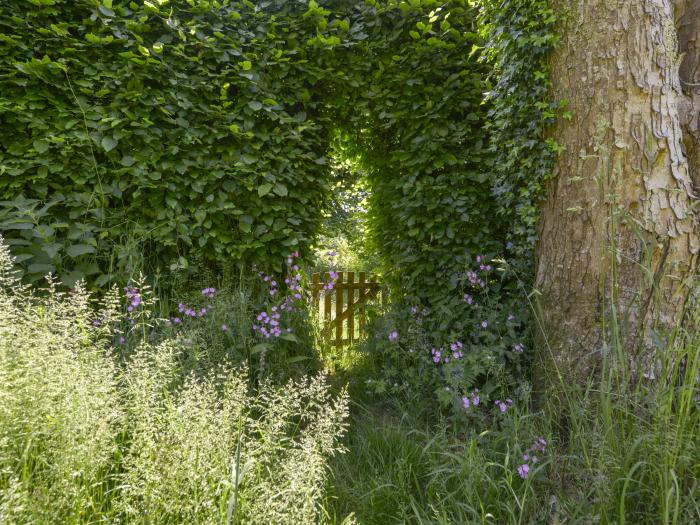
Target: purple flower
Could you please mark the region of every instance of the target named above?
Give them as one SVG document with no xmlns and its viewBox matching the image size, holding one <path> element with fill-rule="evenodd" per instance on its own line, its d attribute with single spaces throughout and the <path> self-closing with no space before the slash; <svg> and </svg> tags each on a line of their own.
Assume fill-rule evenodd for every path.
<svg viewBox="0 0 700 525">
<path fill-rule="evenodd" d="M 478 406 L 480 401 L 480 397 L 477 395 L 472 398 L 472 402 L 474 406 Z"/>
<path fill-rule="evenodd" d="M 221 326 L 221 330 L 224 332 L 227 332 L 229 328 L 228 327 L 226 324 L 222 324 Z"/>
<path fill-rule="evenodd" d="M 463 407 L 466 409 L 469 409 L 470 407 L 470 401 L 469 397 L 463 397 L 462 400 Z"/>
<path fill-rule="evenodd" d="M 495 405 L 498 406 L 499 410 L 503 413 L 507 411 L 508 409 L 513 403 L 511 399 L 506 399 L 505 401 L 497 400 L 495 401 Z"/>
<path fill-rule="evenodd" d="M 122 336 L 120 336 L 119 339 L 119 344 L 125 344 L 125 338 Z"/>
<path fill-rule="evenodd" d="M 394 342 L 398 339 L 398 335 L 397 331 L 394 331 L 390 332 L 388 337 L 389 341 Z"/>
<path fill-rule="evenodd" d="M 483 328 L 487 328 L 488 326 L 488 322 L 487 320 L 483 320 L 481 323 L 481 327 Z"/>
<path fill-rule="evenodd" d="M 524 346 L 522 343 L 518 343 L 513 347 L 513 351 L 517 353 L 522 353 L 524 350 Z"/>
<path fill-rule="evenodd" d="M 524 479 L 528 476 L 529 470 L 529 465 L 527 464 L 521 464 L 517 469 L 518 475 L 523 479 Z"/>
<path fill-rule="evenodd" d="M 515 320 L 515 316 L 511 313 L 510 313 L 507 318 L 507 321 L 511 321 Z"/>
<path fill-rule="evenodd" d="M 464 300 L 467 304 L 472 305 L 474 304 L 474 300 L 472 296 L 468 294 L 465 293 L 463 297 Z"/>
</svg>

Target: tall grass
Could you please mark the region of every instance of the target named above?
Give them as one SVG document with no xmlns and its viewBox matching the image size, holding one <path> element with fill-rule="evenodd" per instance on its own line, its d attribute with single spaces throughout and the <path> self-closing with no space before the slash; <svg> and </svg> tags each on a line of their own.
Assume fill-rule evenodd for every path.
<svg viewBox="0 0 700 525">
<path fill-rule="evenodd" d="M 659 345 L 652 361 L 657 363 L 655 373 L 646 375 L 633 366 L 621 343 L 604 357 L 602 373 L 583 386 L 562 383 L 551 389 L 537 411 L 530 406 L 527 396 L 505 414 L 496 413 L 465 426 L 443 415 L 428 402 L 413 397 L 410 403 L 370 395 L 357 375 L 351 393 L 354 400 L 348 442 L 349 454 L 333 458 L 334 475 L 325 507 L 331 522 L 338 523 L 351 511 L 363 525 L 391 523 L 432 524 L 478 523 L 501 524 L 686 524 L 700 523 L 700 334 L 678 330 L 664 346 Z M 523 480 L 517 470 L 530 446 L 538 437 L 544 437 L 549 446 Z M 370 378 L 373 372 L 364 368 L 361 374 Z M 358 369 L 347 371 L 352 378 Z"/>
<path fill-rule="evenodd" d="M 62 294 L 52 288 L 36 296 L 13 276 L 9 252 L 0 241 L 0 523 L 144 523 L 155 524 L 207 523 L 296 524 L 318 522 L 327 474 L 327 458 L 342 450 L 339 440 L 346 428 L 347 395 L 332 395 L 323 374 L 277 384 L 263 380 L 251 391 L 247 369 L 227 366 L 212 367 L 207 373 L 189 373 L 186 357 L 196 333 L 158 341 L 154 334 L 140 338 L 130 356 L 119 358 L 116 329 L 122 322 L 116 293 L 109 294 L 97 314 L 91 306 L 89 294 L 79 287 L 72 294 Z"/>
</svg>

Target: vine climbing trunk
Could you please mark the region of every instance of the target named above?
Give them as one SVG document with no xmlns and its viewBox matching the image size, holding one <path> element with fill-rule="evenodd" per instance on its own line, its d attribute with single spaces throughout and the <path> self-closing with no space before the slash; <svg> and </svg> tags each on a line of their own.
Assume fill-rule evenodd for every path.
<svg viewBox="0 0 700 525">
<path fill-rule="evenodd" d="M 692 277 L 696 269 L 700 239 L 698 228 L 699 143 L 700 69 L 698 65 L 700 0 L 552 0 L 552 5 L 562 16 L 561 41 L 551 60 L 553 97 L 568 101 L 569 116 L 560 120 L 552 135 L 566 149 L 557 159 L 538 227 L 539 241 L 536 250 L 536 285 L 545 343 L 541 345 L 547 379 L 581 380 L 594 371 L 615 333 L 622 334 L 622 346 L 630 356 L 650 357 L 651 331 L 669 328 L 682 319 Z M 619 331 L 612 329 L 611 320 L 618 323 Z M 652 360 L 641 359 L 648 367 Z M 551 374 L 557 369 L 563 377 Z"/>
</svg>

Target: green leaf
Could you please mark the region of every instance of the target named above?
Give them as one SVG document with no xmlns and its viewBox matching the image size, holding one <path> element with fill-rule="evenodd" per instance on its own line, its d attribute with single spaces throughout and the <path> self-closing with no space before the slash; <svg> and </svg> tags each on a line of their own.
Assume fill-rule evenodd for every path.
<svg viewBox="0 0 700 525">
<path fill-rule="evenodd" d="M 260 110 L 263 106 L 264 105 L 260 102 L 256 100 L 252 100 L 248 102 L 248 106 L 255 111 L 256 111 Z"/>
<path fill-rule="evenodd" d="M 66 249 L 66 253 L 73 258 L 77 257 L 81 255 L 90 254 L 95 252 L 95 248 L 93 246 L 85 244 L 75 244 L 70 246 Z"/>
<path fill-rule="evenodd" d="M 239 219 L 239 227 L 242 231 L 246 233 L 250 233 L 252 230 L 253 217 L 249 215 L 242 215 Z"/>
<path fill-rule="evenodd" d="M 107 17 L 114 17 L 115 13 L 108 7 L 104 5 L 99 5 L 98 8 L 99 12 L 103 15 Z"/>
<path fill-rule="evenodd" d="M 272 188 L 273 186 L 272 184 L 268 183 L 264 183 L 258 186 L 258 194 L 261 198 L 262 197 L 268 194 Z"/>
<path fill-rule="evenodd" d="M 121 163 L 123 166 L 130 167 L 134 165 L 136 161 L 132 156 L 126 155 L 121 159 Z"/>
<path fill-rule="evenodd" d="M 49 258 L 53 259 L 58 253 L 61 250 L 62 246 L 60 243 L 42 243 L 41 248 L 49 257 Z"/>
<path fill-rule="evenodd" d="M 42 154 L 49 150 L 49 145 L 48 141 L 44 140 L 34 140 L 33 142 L 33 146 L 37 153 Z"/>
<path fill-rule="evenodd" d="M 40 274 L 43 276 L 56 271 L 55 266 L 50 264 L 40 263 L 36 263 L 28 265 L 27 272 L 34 274 Z"/>
<path fill-rule="evenodd" d="M 249 61 L 243 61 L 241 64 L 241 68 L 243 71 L 247 71 L 251 69 L 252 67 L 252 63 Z"/>
<path fill-rule="evenodd" d="M 259 343 L 257 344 L 251 348 L 251 352 L 250 350 L 251 355 L 255 355 L 259 353 L 267 351 L 269 349 L 269 345 L 265 343 Z"/>
<path fill-rule="evenodd" d="M 102 138 L 101 144 L 107 153 L 108 152 L 112 150 L 117 146 L 118 142 L 117 140 L 112 137 L 108 136 L 106 136 Z"/>
</svg>

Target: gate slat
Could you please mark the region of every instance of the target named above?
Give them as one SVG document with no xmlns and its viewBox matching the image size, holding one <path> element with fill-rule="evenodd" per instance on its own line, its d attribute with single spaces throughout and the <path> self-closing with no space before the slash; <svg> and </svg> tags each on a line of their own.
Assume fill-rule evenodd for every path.
<svg viewBox="0 0 700 525">
<path fill-rule="evenodd" d="M 332 299 L 331 295 L 332 291 L 323 290 L 324 296 L 324 309 L 323 316 L 325 324 L 329 324 L 331 320 Z M 330 275 L 326 272 L 324 275 L 324 283 L 330 283 Z"/>
<path fill-rule="evenodd" d="M 352 343 L 355 338 L 355 329 L 354 320 L 355 314 L 354 309 L 355 295 L 355 291 L 354 287 L 348 287 L 347 292 L 348 299 L 347 300 L 347 309 L 350 310 L 350 314 L 347 319 L 348 340 Z M 346 282 L 354 284 L 355 278 L 354 272 L 348 272 Z"/>
<path fill-rule="evenodd" d="M 312 303 L 313 307 L 313 311 L 319 314 L 319 300 L 321 287 L 320 284 L 320 274 L 315 272 L 312 276 L 312 296 L 313 300 Z"/>
<path fill-rule="evenodd" d="M 363 334 L 365 329 L 365 317 L 366 313 L 365 308 L 365 296 L 366 292 L 365 287 L 366 272 L 360 272 L 359 277 L 359 301 L 361 304 L 359 308 L 359 324 L 360 334 Z"/>
<path fill-rule="evenodd" d="M 342 345 L 343 335 L 343 322 L 342 318 L 344 303 L 344 289 L 343 284 L 344 280 L 344 276 L 343 272 L 338 272 L 338 279 L 335 288 L 335 296 L 336 304 L 335 302 L 336 336 L 336 345 Z"/>
</svg>

